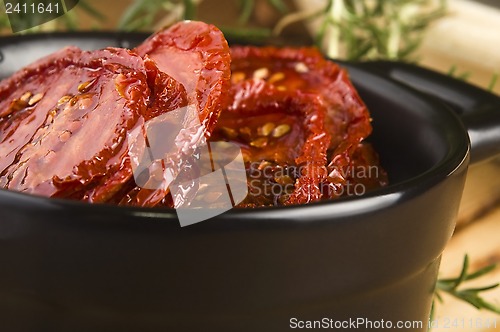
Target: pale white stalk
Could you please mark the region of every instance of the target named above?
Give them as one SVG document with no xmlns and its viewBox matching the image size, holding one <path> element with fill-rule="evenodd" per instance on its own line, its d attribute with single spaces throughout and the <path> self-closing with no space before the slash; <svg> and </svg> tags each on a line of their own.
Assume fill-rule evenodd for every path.
<svg viewBox="0 0 500 332">
<path fill-rule="evenodd" d="M 273 35 L 277 36 L 280 35 L 285 28 L 286 27 L 294 23 L 302 21 L 318 13 L 318 9 L 316 8 L 312 8 L 308 10 L 305 9 L 286 15 L 280 19 L 273 29 Z"/>
<path fill-rule="evenodd" d="M 389 35 L 387 43 L 387 54 L 390 59 L 398 59 L 398 53 L 401 40 L 401 32 L 399 18 L 398 13 L 394 12 L 389 14 L 391 18 L 389 30 Z"/>
<path fill-rule="evenodd" d="M 328 57 L 333 58 L 339 58 L 340 56 L 341 33 L 340 24 L 343 16 L 344 8 L 344 0 L 334 0 L 330 10 L 330 18 L 332 22 L 328 30 L 327 49 L 326 53 Z"/>
</svg>

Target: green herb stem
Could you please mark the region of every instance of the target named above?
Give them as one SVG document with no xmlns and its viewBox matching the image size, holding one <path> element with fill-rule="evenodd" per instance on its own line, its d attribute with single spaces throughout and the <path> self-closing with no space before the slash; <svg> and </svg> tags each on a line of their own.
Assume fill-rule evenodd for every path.
<svg viewBox="0 0 500 332">
<path fill-rule="evenodd" d="M 460 300 L 468 303 L 478 309 L 483 309 L 495 313 L 500 314 L 500 307 L 487 301 L 481 297 L 481 293 L 487 291 L 497 288 L 499 285 L 498 283 L 481 287 L 471 288 L 463 288 L 463 284 L 468 281 L 476 279 L 485 275 L 495 270 L 497 265 L 490 265 L 469 274 L 469 259 L 468 255 L 465 255 L 461 271 L 458 277 L 454 278 L 440 279 L 436 282 L 435 296 L 438 301 L 442 302 L 442 298 L 440 293 L 446 293 Z"/>
</svg>

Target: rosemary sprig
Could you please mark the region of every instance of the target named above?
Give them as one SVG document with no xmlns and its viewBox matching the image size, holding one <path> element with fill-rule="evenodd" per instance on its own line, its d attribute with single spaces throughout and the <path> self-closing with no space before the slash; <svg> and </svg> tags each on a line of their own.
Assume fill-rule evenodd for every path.
<svg viewBox="0 0 500 332">
<path fill-rule="evenodd" d="M 89 2 L 91 0 L 80 0 L 77 6 L 68 12 L 65 8 L 65 14 L 60 18 L 60 22 L 66 30 L 75 31 L 79 29 L 81 24 L 82 19 L 78 19 L 80 13 L 85 13 L 94 20 L 93 25 L 98 28 L 100 24 L 106 21 L 106 15 L 102 13 L 93 7 Z"/>
<path fill-rule="evenodd" d="M 439 279 L 436 284 L 435 291 L 435 300 L 442 302 L 442 293 L 447 293 L 458 299 L 468 303 L 478 309 L 482 309 L 500 314 L 500 307 L 487 301 L 481 297 L 481 293 L 498 287 L 499 283 L 477 288 L 464 288 L 463 284 L 467 281 L 473 280 L 483 276 L 491 272 L 496 269 L 497 265 L 490 265 L 471 273 L 469 271 L 469 259 L 468 255 L 465 255 L 461 271 L 459 275 L 455 278 Z M 433 310 L 434 308 L 434 302 L 433 304 Z"/>
<path fill-rule="evenodd" d="M 255 6 L 255 1 L 253 0 L 240 0 L 240 14 L 239 19 L 238 21 L 239 25 L 246 25 L 248 22 L 254 10 Z"/>
<path fill-rule="evenodd" d="M 318 45 L 323 48 L 329 57 L 351 60 L 382 59 L 409 59 L 420 44 L 423 36 L 423 32 L 432 22 L 446 14 L 446 0 L 400 0 L 396 1 L 378 0 L 326 0 L 324 7 L 318 9 L 319 13 L 310 8 L 287 15 L 278 24 L 274 32 L 280 32 L 289 24 L 294 23 L 301 19 L 308 24 L 314 19 L 319 22 L 319 26 L 316 30 L 316 40 Z"/>
<path fill-rule="evenodd" d="M 118 30 L 133 31 L 145 29 L 151 29 L 154 22 L 160 13 L 166 13 L 164 12 L 172 13 L 179 9 L 179 3 L 169 0 L 135 0 L 125 11 L 120 20 L 118 26 Z M 177 20 L 181 20 L 181 16 L 174 18 Z"/>
<path fill-rule="evenodd" d="M 272 37 L 272 30 L 265 28 L 245 28 L 233 27 L 219 26 L 219 27 L 229 41 L 243 41 L 251 43 L 260 44 L 264 41 Z"/>
<path fill-rule="evenodd" d="M 492 76 L 492 77 L 489 84 L 488 85 L 487 89 L 488 91 L 493 92 L 494 89 L 498 80 L 499 76 L 499 74 L 498 73 L 494 73 Z"/>
<path fill-rule="evenodd" d="M 467 71 L 463 72 L 459 74 L 457 71 L 457 67 L 456 65 L 452 65 L 449 70 L 448 73 L 448 75 L 457 79 L 461 80 L 466 81 L 471 77 L 471 73 Z"/>
<path fill-rule="evenodd" d="M 286 13 L 288 11 L 288 7 L 283 0 L 268 0 L 269 3 L 277 10 L 282 14 Z"/>
<path fill-rule="evenodd" d="M 143 0 L 135 0 L 126 10 L 122 16 L 118 25 L 119 30 L 127 31 L 148 30 L 154 30 L 156 25 L 166 26 L 180 20 L 191 20 L 196 19 L 198 5 L 201 0 Z"/>
</svg>

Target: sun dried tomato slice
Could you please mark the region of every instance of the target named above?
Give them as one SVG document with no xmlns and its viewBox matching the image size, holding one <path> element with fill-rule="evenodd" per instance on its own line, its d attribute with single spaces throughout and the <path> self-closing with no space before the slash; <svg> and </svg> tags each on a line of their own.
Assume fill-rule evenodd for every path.
<svg viewBox="0 0 500 332">
<path fill-rule="evenodd" d="M 68 196 L 83 198 L 83 191 L 104 177 L 110 177 L 117 165 L 110 160 L 122 152 L 124 132 L 135 123 L 139 114 L 145 110 L 147 98 L 149 94 L 142 59 L 123 50 L 107 50 L 91 53 L 81 51 L 75 48 L 68 48 L 39 61 L 18 72 L 0 85 L 1 135 L 0 155 L 5 156 L 0 162 L 1 178 L 0 185 L 5 188 L 51 196 Z M 120 86 L 123 91 L 123 97 L 116 91 L 115 86 Z"/>
<path fill-rule="evenodd" d="M 232 103 L 222 114 L 213 139 L 224 139 L 239 143 L 242 147 L 247 164 L 250 194 L 240 206 L 250 206 L 302 204 L 336 196 L 340 188 L 346 185 L 346 181 L 354 181 L 356 176 L 340 179 L 330 175 L 333 171 L 362 163 L 360 155 L 372 155 L 371 162 L 375 159 L 369 149 L 360 144 L 371 132 L 370 117 L 368 111 L 350 82 L 346 73 L 337 64 L 325 59 L 315 48 L 231 47 L 232 61 L 232 86 L 231 91 Z M 272 133 L 275 128 L 286 128 L 287 139 L 276 139 Z M 375 185 L 378 179 L 372 179 Z M 365 153 L 358 153 L 361 148 Z"/>
<path fill-rule="evenodd" d="M 144 189 L 136 186 L 134 164 L 149 151 L 134 152 L 141 142 L 152 143 L 145 130 L 148 123 L 175 110 L 189 109 L 190 113 L 181 120 L 187 126 L 164 143 L 180 150 L 169 158 L 173 168 L 189 165 L 189 160 L 181 164 L 182 155 L 189 155 L 197 146 L 206 142 L 225 102 L 225 94 L 230 78 L 230 58 L 228 45 L 221 32 L 213 26 L 198 22 L 183 22 L 152 36 L 132 52 L 121 49 L 109 49 L 91 52 L 83 52 L 75 48 L 69 48 L 42 59 L 20 71 L 0 84 L 0 154 L 5 155 L 0 164 L 0 186 L 7 188 L 50 196 L 65 197 L 90 201 L 152 206 L 167 200 L 168 188 Z M 154 139 L 161 144 L 161 138 Z"/>
<path fill-rule="evenodd" d="M 275 85 L 279 90 L 296 91 L 320 95 L 324 102 L 327 110 L 326 127 L 331 135 L 330 149 L 335 149 L 342 143 L 361 140 L 367 137 L 372 131 L 368 110 L 350 82 L 347 72 L 335 63 L 324 58 L 316 48 L 291 48 L 257 47 L 245 46 L 247 47 L 231 47 L 233 80 L 258 78 L 262 78 L 269 83 Z"/>
<path fill-rule="evenodd" d="M 349 184 L 359 184 L 366 188 L 374 188 L 386 184 L 387 176 L 378 164 L 378 158 L 372 147 L 362 142 L 371 132 L 370 118 L 366 108 L 351 84 L 345 72 L 314 49 L 236 47 L 232 49 L 232 83 L 230 87 L 230 57 L 227 44 L 221 32 L 215 27 L 198 22 L 183 22 L 154 35 L 134 50 L 139 55 L 120 49 L 85 52 L 75 48 L 68 48 L 38 61 L 0 83 L 0 155 L 0 187 L 49 196 L 73 198 L 93 202 L 110 202 L 126 205 L 153 206 L 158 205 L 173 206 L 175 200 L 187 200 L 199 189 L 195 180 L 183 187 L 185 197 L 170 198 L 168 186 L 148 189 L 137 185 L 133 168 L 134 160 L 141 157 L 130 152 L 141 138 L 148 144 L 145 129 L 147 124 L 171 112 L 186 109 L 193 111 L 194 117 L 184 117 L 187 127 L 165 139 L 165 144 L 176 145 L 168 160 L 162 159 L 162 168 L 167 161 L 174 171 L 189 175 L 197 166 L 196 151 L 211 135 L 220 113 L 224 109 L 212 139 L 223 139 L 239 143 L 247 164 L 250 194 L 240 206 L 256 206 L 301 204 L 342 195 Z M 377 174 L 362 174 L 356 167 L 367 169 L 373 166 L 377 168 Z"/>
<path fill-rule="evenodd" d="M 199 121 L 187 126 L 183 131 L 183 137 L 176 137 L 177 145 L 182 139 L 184 148 L 180 149 L 177 163 L 171 163 L 169 168 L 175 168 L 174 173 L 178 173 L 193 166 L 196 160 L 191 159 L 196 147 L 205 144 L 213 129 L 221 111 L 228 101 L 226 92 L 230 84 L 230 56 L 228 44 L 220 30 L 214 26 L 200 22 L 180 22 L 167 29 L 153 35 L 133 50 L 139 55 L 152 60 L 162 72 L 178 81 L 186 89 L 189 107 L 197 114 Z M 120 204 L 125 205 L 154 206 L 158 204 L 171 206 L 172 200 L 168 195 L 169 190 L 167 186 L 156 189 L 142 188 L 138 186 L 129 185 L 129 192 L 121 199 Z M 195 180 L 190 188 L 184 188 L 183 192 L 188 196 L 188 192 L 198 190 Z"/>
<path fill-rule="evenodd" d="M 196 107 L 201 123 L 205 129 L 205 137 L 209 137 L 222 109 L 228 101 L 226 93 L 230 84 L 230 65 L 231 59 L 228 44 L 221 31 L 215 26 L 201 22 L 189 21 L 178 23 L 167 29 L 154 34 L 133 50 L 142 57 L 147 56 L 153 60 L 161 71 L 172 77 L 183 85 L 188 94 L 189 103 Z"/>
<path fill-rule="evenodd" d="M 53 197 L 64 197 L 95 202 L 107 202 L 132 176 L 126 139 L 127 132 L 134 128 L 140 119 L 152 116 L 149 100 L 154 95 L 147 84 L 159 74 L 154 65 L 124 49 L 108 49 L 90 52 L 84 52 L 76 48 L 66 48 L 34 63 L 0 83 L 0 153 L 3 157 L 0 161 L 0 187 Z M 164 85 L 175 87 L 175 81 L 164 74 Z M 171 90 L 181 101 L 182 86 Z"/>
<path fill-rule="evenodd" d="M 346 159 L 345 155 L 338 158 L 331 157 L 332 160 L 328 166 L 328 174 L 327 181 L 322 183 L 322 191 L 325 198 L 335 198 L 343 196 L 362 196 L 368 191 L 374 189 L 379 188 L 388 184 L 388 176 L 386 172 L 380 165 L 379 157 L 372 145 L 364 142 L 358 145 L 350 157 Z"/>
<path fill-rule="evenodd" d="M 268 206 L 285 204 L 304 203 L 320 199 L 321 195 L 319 183 L 326 178 L 326 152 L 331 136 L 324 131 L 325 111 L 324 107 L 316 95 L 305 94 L 298 91 L 292 93 L 278 89 L 273 85 L 261 80 L 252 79 L 233 84 L 231 91 L 233 102 L 222 114 L 214 134 L 213 140 L 229 140 L 241 147 L 248 171 L 250 193 L 240 206 Z"/>
</svg>

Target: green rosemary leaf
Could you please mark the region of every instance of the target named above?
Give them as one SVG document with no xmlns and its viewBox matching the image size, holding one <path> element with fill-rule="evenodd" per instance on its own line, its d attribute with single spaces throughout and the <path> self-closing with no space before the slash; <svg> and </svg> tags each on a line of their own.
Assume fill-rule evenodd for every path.
<svg viewBox="0 0 500 332">
<path fill-rule="evenodd" d="M 327 28 L 329 23 L 327 19 L 324 19 L 319 28 L 314 38 L 314 42 L 320 49 L 321 47 L 322 41 L 325 39 L 326 33 Z"/>
<path fill-rule="evenodd" d="M 461 74 L 456 77 L 456 78 L 461 80 L 466 81 L 470 78 L 472 74 L 469 72 L 465 72 Z"/>
<path fill-rule="evenodd" d="M 487 291 L 497 288 L 500 284 L 496 284 L 474 288 L 460 289 L 464 282 L 478 278 L 486 274 L 491 272 L 495 269 L 496 265 L 491 265 L 471 273 L 468 272 L 469 268 L 469 259 L 468 255 L 465 255 L 461 271 L 458 277 L 454 278 L 440 279 L 436 282 L 435 293 L 435 299 L 441 300 L 440 292 L 444 292 L 477 308 L 486 310 L 500 314 L 500 308 L 491 303 L 488 302 L 481 297 L 481 293 Z"/>
<path fill-rule="evenodd" d="M 127 28 L 124 30 L 129 31 L 134 31 L 141 30 L 146 28 L 151 27 L 152 24 L 155 18 L 150 15 L 144 15 L 133 20 L 127 24 Z"/>
<path fill-rule="evenodd" d="M 355 48 L 353 47 L 349 47 L 349 50 L 347 55 L 347 59 L 357 59 L 365 57 L 372 48 L 372 43 L 368 41 L 364 41 L 359 45 Z"/>
<path fill-rule="evenodd" d="M 329 2 L 323 13 L 321 24 L 316 36 L 318 45 L 322 45 L 329 49 L 325 52 L 330 55 L 334 52 L 351 60 L 383 59 L 404 60 L 409 61 L 421 43 L 424 29 L 435 20 L 443 16 L 445 12 L 445 8 L 442 2 L 435 6 L 431 0 L 401 0 L 395 1 L 373 0 L 337 0 Z M 343 55 L 337 52 L 342 49 L 346 51 Z"/>
<path fill-rule="evenodd" d="M 477 271 L 473 273 L 468 275 L 466 280 L 470 280 L 475 279 L 491 272 L 497 268 L 497 265 L 495 264 L 491 264 L 493 265 L 490 265 L 480 269 Z"/>
<path fill-rule="evenodd" d="M 78 22 L 75 14 L 74 11 L 68 11 L 70 12 L 66 12 L 64 16 L 64 24 L 66 28 L 70 31 L 76 31 L 78 28 Z"/>
<path fill-rule="evenodd" d="M 498 78 L 498 73 L 494 73 L 491 79 L 489 84 L 488 85 L 488 91 L 492 92 L 496 85 Z"/>
<path fill-rule="evenodd" d="M 477 291 L 471 290 L 465 290 L 452 294 L 456 297 L 472 305 L 478 309 L 484 309 L 496 313 L 500 314 L 500 308 L 497 307 L 478 296 Z"/>
<path fill-rule="evenodd" d="M 167 0 L 135 0 L 125 11 L 120 20 L 118 26 L 119 30 L 131 31 L 140 29 L 147 28 L 151 29 L 152 25 L 156 16 L 159 12 L 163 11 L 165 5 L 171 2 Z"/>
<path fill-rule="evenodd" d="M 461 291 L 462 292 L 471 292 L 475 293 L 479 292 L 486 291 L 496 288 L 500 285 L 499 283 L 495 284 L 492 284 L 492 285 L 475 288 L 471 288 Z"/>
<path fill-rule="evenodd" d="M 136 20 L 137 20 L 137 16 L 145 9 L 145 2 L 137 1 L 136 1 L 126 9 L 120 20 L 118 24 L 118 29 L 121 30 L 125 30 L 129 31 L 133 30 L 130 25 Z"/>
<path fill-rule="evenodd" d="M 457 79 L 465 81 L 468 80 L 471 75 L 471 73 L 469 72 L 465 72 L 459 73 L 457 68 L 456 65 L 452 65 L 448 71 L 448 75 L 453 77 Z"/>
<path fill-rule="evenodd" d="M 241 0 L 241 10 L 239 20 L 239 25 L 243 25 L 247 24 L 254 10 L 255 5 L 255 1 L 253 0 Z"/>
<path fill-rule="evenodd" d="M 411 43 L 401 50 L 400 49 L 399 56 L 401 58 L 408 58 L 417 50 L 420 45 L 421 41 L 419 40 L 412 43 Z"/>
<path fill-rule="evenodd" d="M 455 288 L 462 283 L 462 282 L 466 280 L 467 276 L 468 269 L 469 265 L 469 258 L 467 254 L 464 257 L 462 268 L 461 272 L 455 283 Z"/>
<path fill-rule="evenodd" d="M 271 38 L 272 34 L 272 30 L 265 28 L 239 28 L 231 27 L 219 26 L 220 29 L 224 34 L 228 40 L 234 40 L 250 42 L 260 43 Z"/>
<path fill-rule="evenodd" d="M 86 12 L 91 16 L 101 22 L 106 20 L 106 16 L 97 10 L 92 6 L 87 2 L 89 1 L 84 1 L 80 0 L 78 4 L 79 4 L 79 8 Z"/>
<path fill-rule="evenodd" d="M 184 12 L 183 19 L 186 20 L 192 20 L 196 19 L 197 6 L 193 0 L 184 0 Z"/>
<path fill-rule="evenodd" d="M 435 295 L 436 299 L 441 303 L 443 303 L 443 299 L 441 295 L 440 294 L 436 292 Z"/>
<path fill-rule="evenodd" d="M 452 65 L 448 71 L 447 75 L 448 74 L 450 76 L 454 76 L 457 70 L 457 66 L 456 65 Z"/>
<path fill-rule="evenodd" d="M 281 0 L 268 0 L 271 5 L 282 14 L 287 12 L 288 10 L 288 6 Z"/>
</svg>

